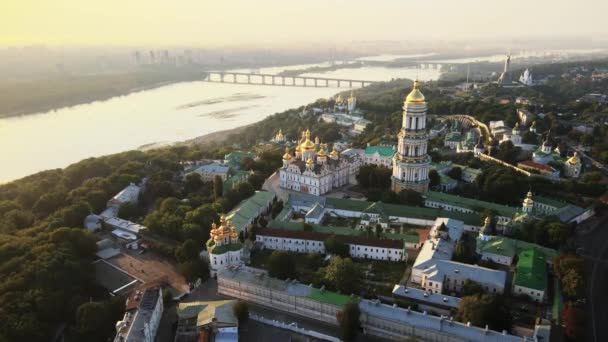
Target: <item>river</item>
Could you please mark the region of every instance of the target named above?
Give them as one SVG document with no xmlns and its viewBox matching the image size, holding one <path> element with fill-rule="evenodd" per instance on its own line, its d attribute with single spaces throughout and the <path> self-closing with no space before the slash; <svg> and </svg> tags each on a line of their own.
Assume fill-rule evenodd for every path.
<svg viewBox="0 0 608 342">
<path fill-rule="evenodd" d="M 81 105 L 57 109 L 49 112 L 0 119 L 0 182 L 13 180 L 45 169 L 60 168 L 85 158 L 115 153 L 132 149 L 148 144 L 182 141 L 210 133 L 233 128 L 259 121 L 269 115 L 312 102 L 320 98 L 327 98 L 344 89 L 330 88 L 314 88 L 244 85 L 198 82 L 184 82 Z M 392 69 L 373 67 L 334 70 L 322 75 L 326 76 L 380 81 L 395 78 L 414 78 L 418 72 L 413 68 L 402 68 Z M 259 72 L 274 74 L 284 70 L 302 69 L 316 64 L 295 66 L 264 68 Z M 417 75 L 423 80 L 438 79 L 439 71 L 426 71 Z"/>
<path fill-rule="evenodd" d="M 177 142 L 259 121 L 269 115 L 312 102 L 320 98 L 327 98 L 344 89 L 330 88 L 310 88 L 229 84 L 196 82 L 184 82 L 81 105 L 57 109 L 49 112 L 0 119 L 0 183 L 22 177 L 42 170 L 63 167 L 82 159 L 134 149 L 146 144 Z M 376 81 L 387 81 L 394 78 L 418 78 L 423 81 L 439 79 L 440 73 L 438 69 L 417 69 L 413 67 L 389 68 L 374 66 L 347 67 L 321 73 L 309 73 L 303 75 L 338 78 L 347 78 Z M 432 53 L 397 55 L 388 54 L 358 58 L 362 61 L 389 61 L 399 59 L 410 59 L 424 62 L 465 63 L 473 61 L 500 61 L 504 59 L 503 55 L 448 59 L 441 59 L 440 55 Z M 552 54 L 572 56 L 606 51 L 599 49 L 587 50 L 564 50 L 536 52 L 519 52 L 514 58 Z M 276 74 L 285 70 L 300 70 L 317 66 L 330 66 L 329 62 L 321 63 L 260 68 L 255 71 L 266 74 Z"/>
</svg>

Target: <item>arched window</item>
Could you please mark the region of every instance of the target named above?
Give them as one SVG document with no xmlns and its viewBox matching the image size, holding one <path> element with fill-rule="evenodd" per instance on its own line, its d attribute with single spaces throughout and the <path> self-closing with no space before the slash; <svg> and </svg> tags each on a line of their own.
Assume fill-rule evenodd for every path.
<svg viewBox="0 0 608 342">
<path fill-rule="evenodd" d="M 417 131 L 418 127 L 418 117 L 416 117 L 415 120 L 415 127 L 414 127 Z"/>
</svg>

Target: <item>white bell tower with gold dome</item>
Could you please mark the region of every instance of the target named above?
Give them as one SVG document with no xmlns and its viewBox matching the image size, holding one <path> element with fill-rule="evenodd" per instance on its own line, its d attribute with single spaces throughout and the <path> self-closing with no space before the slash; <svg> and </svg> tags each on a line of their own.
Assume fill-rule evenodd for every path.
<svg viewBox="0 0 608 342">
<path fill-rule="evenodd" d="M 393 159 L 392 190 L 398 193 L 403 190 L 410 189 L 425 194 L 428 190 L 429 180 L 428 175 L 431 159 L 427 153 L 428 143 L 428 135 L 426 129 L 426 113 L 427 107 L 424 95 L 420 92 L 418 80 L 415 80 L 412 90 L 405 100 L 403 107 L 403 114 L 402 127 L 398 135 L 398 150 Z"/>
</svg>

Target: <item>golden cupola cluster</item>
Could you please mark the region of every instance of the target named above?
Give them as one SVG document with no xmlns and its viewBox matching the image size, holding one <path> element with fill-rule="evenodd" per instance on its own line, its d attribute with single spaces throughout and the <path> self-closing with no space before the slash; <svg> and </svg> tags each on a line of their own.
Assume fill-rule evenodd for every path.
<svg viewBox="0 0 608 342">
<path fill-rule="evenodd" d="M 311 136 L 310 130 L 306 130 L 304 133 L 304 140 L 300 145 L 300 149 L 303 151 L 307 151 L 316 149 L 316 146 L 314 142 L 310 140 L 310 136 Z"/>
<path fill-rule="evenodd" d="M 412 91 L 407 95 L 406 99 L 406 103 L 423 103 L 425 102 L 425 98 L 424 96 L 419 89 L 419 83 L 417 79 L 414 82 Z"/>
<path fill-rule="evenodd" d="M 217 244 L 225 244 L 233 243 L 237 242 L 238 238 L 238 234 L 236 230 L 231 221 L 226 219 L 226 218 L 223 214 L 220 218 L 220 224 L 218 227 L 216 223 L 212 223 L 210 234 L 211 238 Z"/>
</svg>

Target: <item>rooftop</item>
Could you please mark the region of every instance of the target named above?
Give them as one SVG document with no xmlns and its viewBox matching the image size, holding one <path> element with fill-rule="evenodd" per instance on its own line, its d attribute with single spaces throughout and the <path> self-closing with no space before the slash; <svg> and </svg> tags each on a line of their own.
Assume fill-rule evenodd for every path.
<svg viewBox="0 0 608 342">
<path fill-rule="evenodd" d="M 219 272 L 218 277 L 232 279 L 243 283 L 247 283 L 272 289 L 278 291 L 282 291 L 296 297 L 304 297 L 322 303 L 338 306 L 342 306 L 351 300 L 350 296 L 345 295 L 322 289 L 313 288 L 311 284 L 308 286 L 300 283 L 295 280 L 281 280 L 268 276 L 266 271 L 249 267 L 246 268 L 240 267 L 228 268 Z"/>
<path fill-rule="evenodd" d="M 395 149 L 389 146 L 367 146 L 364 153 L 369 155 L 378 153 L 380 156 L 387 157 L 391 157 L 396 153 Z"/>
<path fill-rule="evenodd" d="M 425 302 L 439 306 L 454 308 L 457 308 L 461 298 L 440 294 L 436 294 L 430 293 L 420 289 L 405 286 L 396 284 L 392 291 L 393 295 L 399 296 L 423 302 Z"/>
<path fill-rule="evenodd" d="M 226 219 L 231 220 L 238 232 L 245 230 L 246 225 L 249 224 L 251 219 L 258 216 L 261 209 L 267 206 L 269 202 L 271 202 L 275 196 L 273 193 L 264 191 L 256 191 L 256 193 L 251 197 L 241 202 L 226 215 Z"/>
<path fill-rule="evenodd" d="M 120 204 L 128 202 L 136 202 L 138 199 L 139 194 L 140 190 L 140 187 L 133 183 L 131 183 L 112 198 L 111 200 Z"/>
<path fill-rule="evenodd" d="M 206 326 L 215 320 L 222 325 L 237 325 L 238 322 L 233 313 L 233 307 L 236 302 L 235 300 L 222 300 L 218 301 L 200 301 L 184 303 L 179 303 L 177 310 L 177 314 L 180 319 L 185 319 L 197 317 L 196 327 Z"/>
<path fill-rule="evenodd" d="M 557 252 L 553 249 L 544 247 L 533 243 L 501 236 L 495 236 L 489 241 L 484 241 L 477 238 L 477 248 L 483 252 L 487 252 L 499 255 L 512 257 L 524 250 L 533 249 L 544 255 L 545 259 L 550 261 L 557 256 Z"/>
<path fill-rule="evenodd" d="M 369 238 L 362 236 L 341 234 L 337 233 L 330 233 L 314 231 L 295 230 L 285 229 L 265 228 L 257 234 L 261 236 L 268 236 L 317 241 L 324 241 L 331 236 L 335 235 L 337 239 L 344 243 L 369 246 L 383 248 L 403 249 L 404 247 L 403 242 L 395 239 L 383 239 Z M 279 226 L 284 223 L 280 223 L 272 227 Z"/>
<path fill-rule="evenodd" d="M 135 234 L 140 234 L 141 231 L 148 228 L 137 223 L 126 220 L 116 217 L 105 218 L 104 223 L 111 226 L 111 227 L 116 228 Z"/>
<path fill-rule="evenodd" d="M 230 167 L 225 165 L 221 165 L 216 163 L 211 163 L 213 164 L 209 164 L 201 166 L 193 171 L 194 172 L 202 172 L 221 173 L 228 173 L 230 169 Z"/>
<path fill-rule="evenodd" d="M 521 342 L 525 340 L 521 337 L 516 336 L 472 326 L 441 317 L 434 316 L 423 313 L 379 303 L 377 301 L 363 300 L 359 304 L 362 313 L 372 315 L 384 320 L 396 322 L 409 325 L 418 329 L 431 330 L 444 333 L 466 341 L 483 342 Z"/>
<path fill-rule="evenodd" d="M 547 286 L 546 271 L 546 264 L 545 255 L 533 248 L 531 249 L 527 249 L 519 253 L 514 280 L 514 284 L 520 286 L 541 291 L 545 291 Z"/>
<path fill-rule="evenodd" d="M 440 192 L 430 191 L 426 194 L 426 199 L 432 201 L 443 203 L 454 206 L 463 207 L 478 212 L 487 209 L 495 210 L 500 216 L 511 217 L 517 212 L 516 208 L 491 202 L 484 201 Z"/>
<path fill-rule="evenodd" d="M 556 172 L 556 169 L 555 169 L 549 165 L 538 163 L 531 160 L 527 160 L 518 163 L 518 166 L 530 168 L 547 172 Z"/>
</svg>

